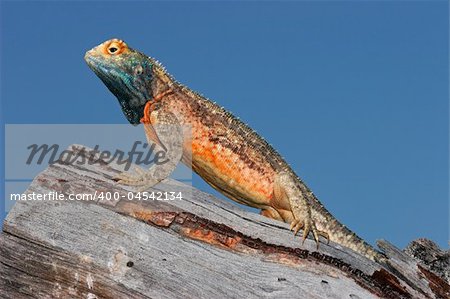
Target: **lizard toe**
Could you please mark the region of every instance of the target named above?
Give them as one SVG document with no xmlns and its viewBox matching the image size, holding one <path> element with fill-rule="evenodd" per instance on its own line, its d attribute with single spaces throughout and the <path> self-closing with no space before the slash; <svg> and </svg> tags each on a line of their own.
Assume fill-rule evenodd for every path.
<svg viewBox="0 0 450 299">
<path fill-rule="evenodd" d="M 319 248 L 319 243 L 320 245 L 319 237 L 321 236 L 326 239 L 327 239 L 327 244 L 329 244 L 329 234 L 324 231 L 318 230 L 315 225 L 314 223 L 311 230 L 314 237 L 315 243 L 316 241 L 316 245 L 317 251 Z"/>
<path fill-rule="evenodd" d="M 323 231 L 318 231 L 318 234 L 323 237 L 323 238 L 327 240 L 327 245 L 329 244 L 330 240 L 329 234 L 327 232 Z"/>
<path fill-rule="evenodd" d="M 309 234 L 309 233 L 311 229 L 311 224 L 308 222 L 307 221 L 304 225 L 302 240 L 302 244 L 303 246 L 304 242 Z"/>
<path fill-rule="evenodd" d="M 297 235 L 298 231 L 303 228 L 304 225 L 303 222 L 302 222 L 298 220 L 293 220 L 295 221 L 292 221 L 290 226 L 290 230 L 294 232 L 294 236 Z"/>
<path fill-rule="evenodd" d="M 132 186 L 148 186 L 152 180 L 146 175 L 145 171 L 144 171 L 138 167 L 133 167 L 134 173 L 124 172 L 121 173 L 114 177 L 113 179 L 117 181 L 118 184 L 120 184 Z"/>
</svg>

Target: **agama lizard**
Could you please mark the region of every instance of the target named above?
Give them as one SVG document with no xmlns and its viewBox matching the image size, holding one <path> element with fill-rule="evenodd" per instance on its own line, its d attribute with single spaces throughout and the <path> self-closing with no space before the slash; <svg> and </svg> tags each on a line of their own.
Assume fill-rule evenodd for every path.
<svg viewBox="0 0 450 299">
<path fill-rule="evenodd" d="M 385 260 L 384 256 L 335 219 L 285 161 L 270 145 L 251 128 L 220 106 L 176 81 L 156 60 L 128 47 L 126 43 L 118 39 L 112 39 L 101 44 L 86 53 L 85 58 L 88 65 L 118 99 L 124 113 L 130 124 L 137 125 L 143 122 L 147 138 L 174 152 L 170 157 L 173 167 L 181 160 L 187 164 L 210 185 L 234 201 L 260 209 L 264 216 L 289 223 L 295 235 L 303 229 L 303 242 L 311 232 L 318 247 L 319 236 L 347 247 L 373 260 Z M 153 185 L 167 177 L 170 173 L 166 172 L 159 173 L 150 167 L 149 173 L 138 169 L 136 175 L 124 173 L 119 176 L 121 183 L 146 187 Z M 163 129 L 160 125 L 170 125 L 174 130 Z M 185 132 L 184 127 L 191 127 L 190 135 Z M 167 138 L 172 135 L 178 138 Z M 182 148 L 177 152 L 176 147 Z"/>
</svg>

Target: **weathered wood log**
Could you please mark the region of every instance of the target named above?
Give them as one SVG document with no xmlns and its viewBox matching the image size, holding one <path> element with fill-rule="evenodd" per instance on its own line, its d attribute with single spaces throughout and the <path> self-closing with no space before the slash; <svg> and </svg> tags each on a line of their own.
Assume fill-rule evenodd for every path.
<svg viewBox="0 0 450 299">
<path fill-rule="evenodd" d="M 450 286 L 440 277 L 422 266 L 414 259 L 384 241 L 379 244 L 391 260 L 387 265 L 377 264 L 336 243 L 322 244 L 318 252 L 313 240 L 306 240 L 304 246 L 289 230 L 287 225 L 241 209 L 236 206 L 173 180 L 167 180 L 148 191 L 163 191 L 182 192 L 184 199 L 168 201 L 146 200 L 128 200 L 127 196 L 133 189 L 116 184 L 112 178 L 121 170 L 119 166 L 110 164 L 80 165 L 57 162 L 36 177 L 28 189 L 27 194 L 57 192 L 68 194 L 97 194 L 101 192 L 116 192 L 125 198 L 118 200 L 74 201 L 21 201 L 15 205 L 5 220 L 0 238 L 0 298 L 315 298 L 449 298 Z M 74 152 L 83 153 L 82 146 L 71 146 Z"/>
<path fill-rule="evenodd" d="M 413 241 L 408 245 L 404 251 L 410 256 L 414 258 L 418 261 L 430 271 L 431 271 L 438 275 L 449 283 L 450 283 L 450 250 L 445 251 L 440 249 L 435 243 L 429 240 L 425 239 L 419 239 Z"/>
</svg>

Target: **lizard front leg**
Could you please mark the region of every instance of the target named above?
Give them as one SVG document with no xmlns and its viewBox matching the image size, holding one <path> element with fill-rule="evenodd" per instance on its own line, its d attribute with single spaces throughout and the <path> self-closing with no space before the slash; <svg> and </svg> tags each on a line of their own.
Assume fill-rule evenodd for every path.
<svg viewBox="0 0 450 299">
<path fill-rule="evenodd" d="M 181 126 L 176 117 L 173 113 L 160 109 L 150 112 L 150 118 L 153 123 L 144 123 L 146 134 L 149 141 L 155 141 L 158 145 L 164 149 L 166 154 L 165 159 L 162 163 L 153 165 L 146 171 L 143 170 L 138 167 L 135 167 L 135 173 L 130 173 L 124 172 L 115 177 L 118 179 L 118 183 L 135 186 L 140 186 L 139 191 L 144 191 L 169 177 L 180 161 L 183 153 L 183 134 Z M 153 136 L 148 136 L 153 134 Z"/>
<path fill-rule="evenodd" d="M 327 233 L 317 229 L 311 212 L 311 208 L 310 204 L 305 196 L 298 186 L 297 182 L 293 176 L 286 172 L 282 171 L 282 172 L 277 173 L 274 182 L 274 201 L 275 205 L 284 206 L 290 206 L 292 216 L 285 220 L 291 223 L 290 228 L 294 233 L 295 236 L 301 228 L 303 231 L 302 243 L 306 239 L 309 233 L 311 232 L 316 242 L 318 249 L 319 245 L 319 236 L 325 237 L 329 243 L 329 237 Z"/>
</svg>

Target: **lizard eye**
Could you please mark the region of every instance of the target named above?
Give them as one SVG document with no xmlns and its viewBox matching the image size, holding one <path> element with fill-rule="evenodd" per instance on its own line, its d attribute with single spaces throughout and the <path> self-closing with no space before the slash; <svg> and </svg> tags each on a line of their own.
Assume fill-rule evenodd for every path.
<svg viewBox="0 0 450 299">
<path fill-rule="evenodd" d="M 112 42 L 108 47 L 107 49 L 108 53 L 112 55 L 119 54 L 120 51 L 119 51 L 121 47 L 117 42 Z"/>
<path fill-rule="evenodd" d="M 108 55 L 114 56 L 119 55 L 129 50 L 125 42 L 121 40 L 117 39 L 113 39 L 104 43 L 102 47 L 103 54 Z"/>
</svg>

